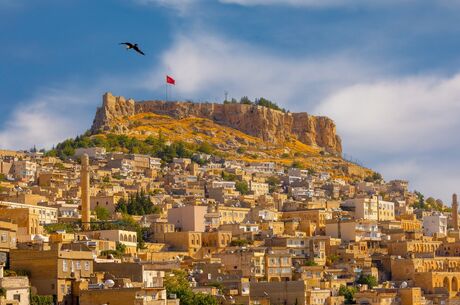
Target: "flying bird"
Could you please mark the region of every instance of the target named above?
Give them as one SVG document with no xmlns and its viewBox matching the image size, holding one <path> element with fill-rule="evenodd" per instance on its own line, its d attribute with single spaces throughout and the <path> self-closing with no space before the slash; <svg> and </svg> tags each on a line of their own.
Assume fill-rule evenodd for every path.
<svg viewBox="0 0 460 305">
<path fill-rule="evenodd" d="M 120 43 L 120 45 L 126 45 L 126 48 L 127 50 L 132 49 L 139 53 L 143 55 L 145 55 L 144 52 L 143 52 L 139 49 L 138 44 L 134 44 L 129 42 L 122 42 L 124 43 Z"/>
</svg>

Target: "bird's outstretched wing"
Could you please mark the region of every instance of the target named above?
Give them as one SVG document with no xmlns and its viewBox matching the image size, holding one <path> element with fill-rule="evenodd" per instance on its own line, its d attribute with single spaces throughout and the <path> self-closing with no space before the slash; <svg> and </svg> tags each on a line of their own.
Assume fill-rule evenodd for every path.
<svg viewBox="0 0 460 305">
<path fill-rule="evenodd" d="M 125 45 L 131 47 L 133 47 L 133 44 L 129 42 L 122 42 L 118 44 L 123 45 Z"/>
<path fill-rule="evenodd" d="M 136 46 L 134 46 L 133 49 L 139 53 L 143 55 L 145 55 L 144 52 L 143 52 Z"/>
</svg>

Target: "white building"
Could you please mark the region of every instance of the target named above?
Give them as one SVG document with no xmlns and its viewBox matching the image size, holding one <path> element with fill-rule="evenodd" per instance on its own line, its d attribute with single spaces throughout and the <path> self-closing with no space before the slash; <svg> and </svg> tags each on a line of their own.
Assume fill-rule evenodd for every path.
<svg viewBox="0 0 460 305">
<path fill-rule="evenodd" d="M 437 234 L 441 234 L 446 235 L 447 233 L 447 216 L 445 216 L 441 214 L 432 214 L 434 215 L 430 215 L 423 217 L 423 231 L 424 235 L 431 236 L 432 236 L 437 233 Z"/>
<path fill-rule="evenodd" d="M 137 246 L 137 232 L 123 230 L 113 229 L 111 230 L 105 230 L 93 231 L 85 232 L 85 234 L 94 239 L 106 240 L 118 242 L 124 245 L 135 249 Z"/>
<path fill-rule="evenodd" d="M 250 181 L 249 186 L 250 190 L 257 196 L 260 195 L 264 195 L 269 193 L 269 185 L 266 183 L 261 183 Z"/>
<path fill-rule="evenodd" d="M 235 187 L 236 183 L 233 181 L 213 181 L 211 185 L 212 185 L 212 188 L 218 188 L 231 189 L 235 189 Z"/>
<path fill-rule="evenodd" d="M 378 221 L 386 221 L 395 219 L 395 206 L 393 202 L 385 201 L 381 200 L 378 196 L 374 196 L 370 198 L 365 197 L 346 200 L 341 205 L 345 210 L 349 209 L 352 211 L 354 211 L 355 219 L 362 219 Z"/>
<path fill-rule="evenodd" d="M 297 200 L 305 199 L 314 197 L 315 194 L 314 189 L 307 187 L 293 187 L 289 189 L 292 197 Z"/>
<path fill-rule="evenodd" d="M 246 170 L 249 172 L 254 173 L 274 173 L 276 169 L 276 166 L 274 162 L 254 162 L 256 163 L 251 163 L 249 167 Z"/>
<path fill-rule="evenodd" d="M 12 173 L 14 178 L 18 180 L 23 180 L 29 182 L 35 180 L 37 169 L 37 164 L 33 162 L 24 160 L 20 161 L 15 161 L 14 160 Z"/>
<path fill-rule="evenodd" d="M 381 233 L 379 232 L 378 225 L 376 221 L 364 220 L 344 220 L 340 221 L 336 220 L 331 220 L 326 222 L 326 236 L 330 236 L 333 238 L 339 238 L 346 242 L 353 241 L 357 242 L 362 241 L 381 241 Z"/>
<path fill-rule="evenodd" d="M 29 305 L 30 295 L 30 287 L 28 278 L 25 276 L 19 276 L 3 277 L 3 270 L 4 266 L 0 264 L 0 288 L 4 289 L 5 295 L 4 295 L 6 303 L 1 304 L 8 304 Z"/>
</svg>

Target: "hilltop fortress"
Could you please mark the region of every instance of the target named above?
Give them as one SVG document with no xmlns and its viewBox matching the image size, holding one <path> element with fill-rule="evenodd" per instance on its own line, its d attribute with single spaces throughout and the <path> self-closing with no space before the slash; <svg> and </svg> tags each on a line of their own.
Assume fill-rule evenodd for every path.
<svg viewBox="0 0 460 305">
<path fill-rule="evenodd" d="M 114 96 L 110 93 L 104 93 L 102 106 L 98 108 L 91 129 L 92 134 L 111 131 L 111 132 L 122 133 L 126 127 L 118 124 L 120 118 L 127 117 L 141 113 L 152 113 L 171 116 L 176 119 L 180 119 L 188 117 L 196 117 L 209 119 L 218 124 L 224 125 L 262 139 L 266 142 L 280 144 L 292 138 L 296 139 L 308 145 L 321 148 L 333 154 L 341 155 L 342 151 L 341 139 L 336 133 L 335 123 L 330 118 L 322 116 L 314 116 L 304 112 L 296 113 L 287 113 L 261 106 L 235 103 L 224 104 L 214 103 L 197 103 L 180 101 L 170 102 L 158 100 L 136 102 L 132 99 L 126 99 L 121 96 Z"/>
</svg>

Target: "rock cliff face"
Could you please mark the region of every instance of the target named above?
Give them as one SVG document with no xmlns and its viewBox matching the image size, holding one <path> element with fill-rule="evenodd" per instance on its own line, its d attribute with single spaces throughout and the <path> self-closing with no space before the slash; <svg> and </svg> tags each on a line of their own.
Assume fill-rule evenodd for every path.
<svg viewBox="0 0 460 305">
<path fill-rule="evenodd" d="M 97 110 L 91 130 L 93 134 L 101 132 L 117 130 L 122 132 L 122 127 L 118 125 L 117 119 L 141 113 L 153 113 L 167 115 L 179 119 L 192 116 L 209 119 L 215 122 L 241 131 L 252 136 L 258 137 L 269 143 L 282 143 L 291 138 L 295 138 L 308 145 L 320 147 L 333 154 L 342 154 L 341 138 L 336 134 L 336 126 L 330 118 L 319 116 L 313 116 L 306 113 L 286 113 L 257 105 L 235 104 L 199 103 L 183 102 L 147 101 L 138 102 L 120 97 L 116 97 L 109 93 L 103 95 L 103 104 Z"/>
</svg>

